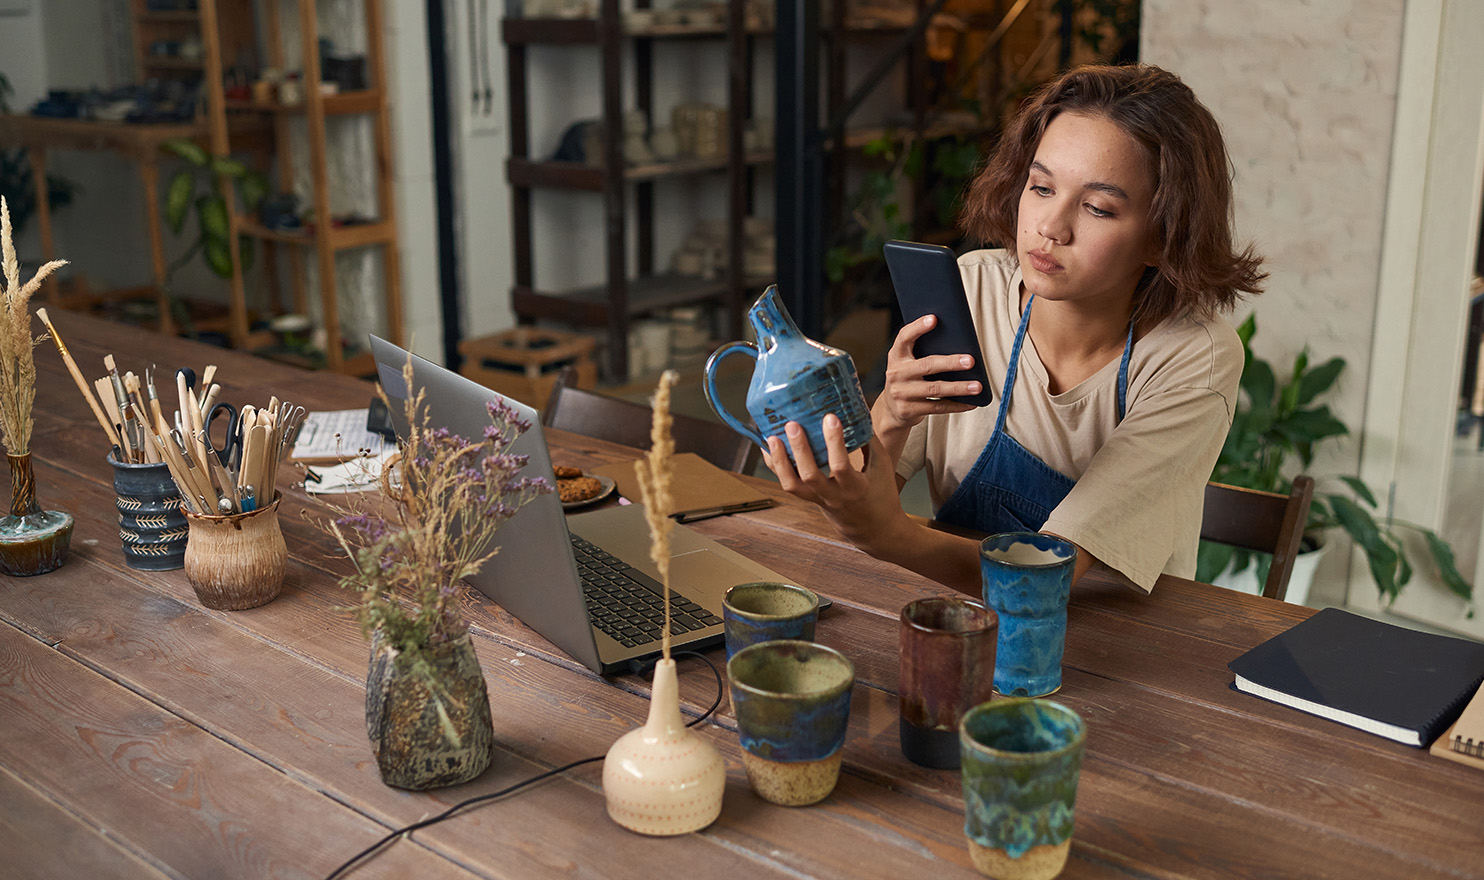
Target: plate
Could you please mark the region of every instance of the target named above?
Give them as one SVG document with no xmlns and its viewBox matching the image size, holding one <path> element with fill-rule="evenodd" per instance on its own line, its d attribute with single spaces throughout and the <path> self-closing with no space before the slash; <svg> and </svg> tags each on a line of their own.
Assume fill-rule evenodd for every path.
<svg viewBox="0 0 1484 880">
<path fill-rule="evenodd" d="M 569 502 L 562 502 L 563 510 L 572 510 L 594 504 L 607 498 L 615 491 L 616 483 L 610 478 L 584 472 L 583 476 L 593 477 L 598 480 L 601 486 L 599 491 L 594 497 L 584 500 Z"/>
</svg>

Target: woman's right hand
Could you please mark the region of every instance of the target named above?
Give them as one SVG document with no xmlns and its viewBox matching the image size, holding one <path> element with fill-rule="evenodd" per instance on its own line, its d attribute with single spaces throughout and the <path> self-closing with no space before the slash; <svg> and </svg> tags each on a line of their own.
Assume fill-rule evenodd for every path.
<svg viewBox="0 0 1484 880">
<path fill-rule="evenodd" d="M 900 451 L 900 444 L 891 441 L 898 436 L 904 440 L 906 432 L 928 415 L 971 411 L 975 406 L 945 398 L 978 394 L 982 390 L 978 381 L 951 381 L 929 380 L 927 376 L 970 368 L 974 362 L 973 355 L 938 355 L 916 358 L 913 354 L 914 342 L 937 325 L 936 315 L 927 315 L 901 328 L 888 352 L 884 389 L 873 406 L 872 416 L 875 429 L 882 434 L 888 450 Z"/>
</svg>

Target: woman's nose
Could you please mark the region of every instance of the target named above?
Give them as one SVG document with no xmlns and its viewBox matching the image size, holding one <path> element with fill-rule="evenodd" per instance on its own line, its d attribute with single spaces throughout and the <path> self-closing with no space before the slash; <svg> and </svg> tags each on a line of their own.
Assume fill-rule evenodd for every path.
<svg viewBox="0 0 1484 880">
<path fill-rule="evenodd" d="M 1055 243 L 1064 245 L 1069 243 L 1071 235 L 1071 225 L 1066 215 L 1066 210 L 1058 206 L 1048 206 L 1039 219 L 1036 230 L 1039 235 Z"/>
</svg>

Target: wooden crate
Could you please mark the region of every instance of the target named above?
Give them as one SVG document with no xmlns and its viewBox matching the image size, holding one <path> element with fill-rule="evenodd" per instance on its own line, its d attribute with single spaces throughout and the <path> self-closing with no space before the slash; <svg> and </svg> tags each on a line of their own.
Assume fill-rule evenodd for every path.
<svg viewBox="0 0 1484 880">
<path fill-rule="evenodd" d="M 594 388 L 597 382 L 597 366 L 593 358 L 596 342 L 593 338 L 579 334 L 544 328 L 522 326 L 488 336 L 462 340 L 457 347 L 464 358 L 460 373 L 487 387 L 539 409 L 543 409 L 562 368 L 571 365 L 577 372 L 577 388 Z"/>
</svg>

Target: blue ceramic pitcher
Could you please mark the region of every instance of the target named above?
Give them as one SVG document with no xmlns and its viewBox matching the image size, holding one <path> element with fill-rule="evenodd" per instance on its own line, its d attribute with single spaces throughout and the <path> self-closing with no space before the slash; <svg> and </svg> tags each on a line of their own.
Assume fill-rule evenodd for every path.
<svg viewBox="0 0 1484 880">
<path fill-rule="evenodd" d="M 870 415 L 853 361 L 847 352 L 805 338 L 788 313 L 775 285 L 769 287 L 747 313 L 758 341 L 756 345 L 742 341 L 729 342 L 715 351 L 705 364 L 705 393 L 712 410 L 730 427 L 765 448 L 767 437 L 782 436 L 786 422 L 795 421 L 805 429 L 818 466 L 826 467 L 828 457 L 822 429 L 823 418 L 832 412 L 842 420 L 846 447 L 852 450 L 866 445 L 872 434 Z M 757 360 L 745 400 L 751 424 L 744 423 L 722 406 L 715 385 L 716 367 L 723 358 L 733 354 L 744 354 Z"/>
</svg>

